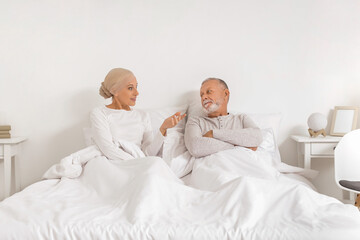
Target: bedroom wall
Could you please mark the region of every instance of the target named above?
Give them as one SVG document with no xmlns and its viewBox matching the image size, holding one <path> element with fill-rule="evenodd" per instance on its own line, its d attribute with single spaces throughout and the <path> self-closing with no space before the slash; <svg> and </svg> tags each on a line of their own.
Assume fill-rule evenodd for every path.
<svg viewBox="0 0 360 240">
<path fill-rule="evenodd" d="M 280 112 L 284 114 L 279 142 L 283 162 L 296 165 L 296 145 L 288 136 L 295 133 L 306 134 L 308 116 L 314 112 L 320 112 L 331 118 L 331 111 L 335 105 L 360 105 L 360 14 L 360 4 L 356 1 L 273 0 L 213 1 L 206 0 L 102 1 L 0 1 L 0 122 L 12 124 L 12 135 L 26 135 L 29 139 L 23 147 L 21 170 L 22 188 L 39 180 L 48 168 L 65 156 L 83 147 L 82 127 L 88 124 L 87 119 L 91 109 L 106 102 L 97 94 L 100 83 L 110 68 L 121 66 L 133 70 L 138 79 L 140 95 L 137 108 L 156 108 L 184 103 L 189 93 L 196 94 L 203 79 L 210 76 L 220 77 L 228 82 L 231 92 L 230 108 L 246 112 L 263 113 Z M 314 182 L 320 192 L 337 197 L 342 196 L 333 179 L 333 160 L 320 159 L 313 162 L 314 169 L 320 170 L 320 176 Z M 3 183 L 3 165 L 0 161 L 0 178 Z M 0 197 L 4 190 L 0 187 Z"/>
</svg>

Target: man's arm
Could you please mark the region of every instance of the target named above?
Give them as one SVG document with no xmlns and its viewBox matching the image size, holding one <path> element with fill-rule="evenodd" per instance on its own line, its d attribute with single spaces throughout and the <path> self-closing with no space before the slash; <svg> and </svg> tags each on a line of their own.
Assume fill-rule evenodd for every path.
<svg viewBox="0 0 360 240">
<path fill-rule="evenodd" d="M 243 129 L 214 129 L 213 132 L 213 138 L 232 144 L 237 146 L 250 147 L 257 147 L 261 144 L 262 140 L 262 135 L 261 131 L 253 121 L 248 116 L 244 115 L 243 114 L 243 119 L 241 119 L 243 124 Z M 241 118 L 241 114 L 237 117 Z"/>
<path fill-rule="evenodd" d="M 188 150 L 191 155 L 197 158 L 206 156 L 220 151 L 230 149 L 234 147 L 234 145 L 217 139 L 202 136 L 202 132 L 198 122 L 194 118 L 190 118 L 186 124 L 185 133 L 184 140 L 185 138 L 185 144 Z"/>
</svg>

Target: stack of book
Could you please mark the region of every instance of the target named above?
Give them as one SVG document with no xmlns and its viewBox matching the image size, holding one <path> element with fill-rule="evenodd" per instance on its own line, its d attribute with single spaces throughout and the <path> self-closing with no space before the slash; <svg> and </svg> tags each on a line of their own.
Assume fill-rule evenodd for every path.
<svg viewBox="0 0 360 240">
<path fill-rule="evenodd" d="M 0 125 L 0 139 L 3 138 L 11 138 L 10 129 L 11 131 L 11 126 L 9 125 Z"/>
</svg>

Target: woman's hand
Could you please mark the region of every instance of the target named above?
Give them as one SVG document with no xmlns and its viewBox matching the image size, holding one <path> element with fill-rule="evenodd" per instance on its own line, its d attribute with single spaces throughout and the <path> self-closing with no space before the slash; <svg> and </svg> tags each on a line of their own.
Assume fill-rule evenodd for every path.
<svg viewBox="0 0 360 240">
<path fill-rule="evenodd" d="M 160 128 L 160 132 L 161 132 L 163 136 L 166 136 L 166 130 L 175 126 L 187 115 L 185 114 L 181 115 L 181 114 L 182 113 L 178 112 L 166 119 L 164 121 Z"/>
</svg>

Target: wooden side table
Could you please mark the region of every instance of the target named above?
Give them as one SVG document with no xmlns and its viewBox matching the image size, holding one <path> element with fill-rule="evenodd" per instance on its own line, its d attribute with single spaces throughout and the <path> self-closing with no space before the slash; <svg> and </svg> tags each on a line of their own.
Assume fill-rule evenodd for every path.
<svg viewBox="0 0 360 240">
<path fill-rule="evenodd" d="M 325 137 L 321 136 L 314 138 L 308 136 L 292 135 L 291 138 L 297 142 L 298 164 L 298 166 L 302 166 L 302 162 L 304 167 L 304 168 L 311 169 L 311 158 L 334 158 L 334 150 L 336 146 L 341 139 L 341 137 L 337 137 L 327 136 Z"/>
<path fill-rule="evenodd" d="M 11 160 L 14 159 L 15 163 L 15 187 L 16 191 L 20 191 L 21 187 L 20 170 L 20 161 L 18 155 L 20 151 L 20 144 L 26 140 L 26 137 L 11 137 L 13 138 L 0 139 L 0 159 L 4 159 L 4 198 L 9 197 L 11 192 L 11 178 L 12 180 L 11 173 L 12 173 L 11 168 Z"/>
</svg>

